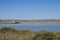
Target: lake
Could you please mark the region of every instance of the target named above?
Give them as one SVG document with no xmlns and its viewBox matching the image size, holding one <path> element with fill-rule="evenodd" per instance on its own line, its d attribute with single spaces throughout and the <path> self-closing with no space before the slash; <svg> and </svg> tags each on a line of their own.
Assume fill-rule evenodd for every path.
<svg viewBox="0 0 60 40">
<path fill-rule="evenodd" d="M 20 30 L 30 30 L 35 32 L 36 31 L 48 30 L 49 31 L 60 32 L 60 23 L 39 23 L 37 24 L 0 24 L 0 28 L 6 27 L 10 27 Z"/>
</svg>

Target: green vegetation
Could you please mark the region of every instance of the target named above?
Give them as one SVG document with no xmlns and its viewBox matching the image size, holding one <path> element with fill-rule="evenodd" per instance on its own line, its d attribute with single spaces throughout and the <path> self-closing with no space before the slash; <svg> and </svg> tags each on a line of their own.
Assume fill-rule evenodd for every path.
<svg viewBox="0 0 60 40">
<path fill-rule="evenodd" d="M 5 28 L 1 28 L 0 31 L 0 40 L 60 40 L 60 32 L 51 32 L 45 31 L 33 32 L 29 30 L 16 30 L 12 28 L 8 27 L 3 27 Z"/>
</svg>

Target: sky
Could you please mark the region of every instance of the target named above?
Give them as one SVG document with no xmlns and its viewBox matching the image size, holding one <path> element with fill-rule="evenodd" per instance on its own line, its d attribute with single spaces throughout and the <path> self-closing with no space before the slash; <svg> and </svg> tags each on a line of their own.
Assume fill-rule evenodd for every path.
<svg viewBox="0 0 60 40">
<path fill-rule="evenodd" d="M 26 20 L 33 20 L 38 19 L 36 20 L 40 19 L 38 20 L 45 19 L 60 19 L 60 0 L 0 0 L 0 19 L 13 19 Z"/>
</svg>

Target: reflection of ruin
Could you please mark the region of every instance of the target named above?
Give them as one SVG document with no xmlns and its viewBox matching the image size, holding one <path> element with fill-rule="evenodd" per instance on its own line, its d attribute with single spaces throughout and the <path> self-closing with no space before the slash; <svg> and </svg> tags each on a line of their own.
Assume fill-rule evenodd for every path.
<svg viewBox="0 0 60 40">
<path fill-rule="evenodd" d="M 20 22 L 16 21 L 11 21 L 11 24 L 18 24 Z"/>
</svg>

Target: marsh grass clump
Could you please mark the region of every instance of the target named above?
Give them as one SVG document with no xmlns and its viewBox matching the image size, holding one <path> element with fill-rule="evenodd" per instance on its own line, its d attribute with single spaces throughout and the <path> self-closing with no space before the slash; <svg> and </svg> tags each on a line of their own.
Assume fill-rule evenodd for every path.
<svg viewBox="0 0 60 40">
<path fill-rule="evenodd" d="M 60 33 L 56 32 L 44 32 L 36 34 L 33 38 L 33 40 L 60 40 Z"/>
</svg>

